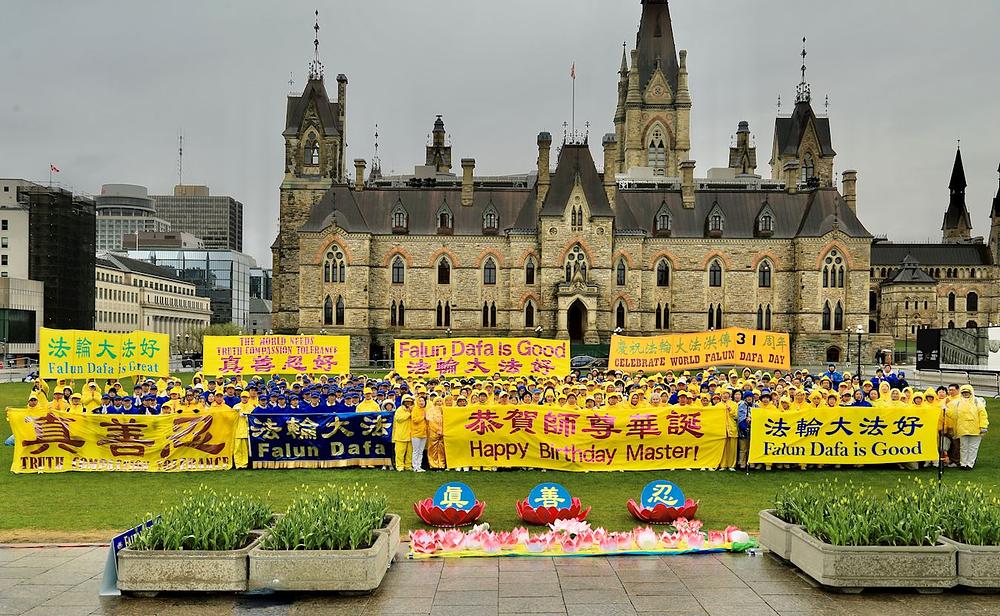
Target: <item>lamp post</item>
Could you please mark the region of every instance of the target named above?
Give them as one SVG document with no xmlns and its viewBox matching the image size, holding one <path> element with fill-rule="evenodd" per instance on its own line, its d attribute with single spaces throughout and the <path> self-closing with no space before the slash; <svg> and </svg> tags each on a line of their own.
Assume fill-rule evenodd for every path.
<svg viewBox="0 0 1000 616">
<path fill-rule="evenodd" d="M 860 381 L 862 378 L 862 351 L 861 338 L 864 331 L 863 325 L 859 324 L 856 327 L 855 332 L 857 336 L 857 375 Z"/>
<path fill-rule="evenodd" d="M 541 338 L 543 331 L 543 329 L 540 325 L 535 328 L 534 332 L 537 338 Z"/>
<path fill-rule="evenodd" d="M 618 327 L 612 332 L 616 335 L 622 335 L 624 332 L 623 328 L 619 327 Z"/>
<path fill-rule="evenodd" d="M 189 353 L 190 349 L 190 333 L 186 333 L 184 337 L 185 338 L 184 351 Z"/>
<path fill-rule="evenodd" d="M 452 331 L 450 327 L 446 329 L 445 334 L 446 332 L 446 337 L 451 337 Z"/>
</svg>

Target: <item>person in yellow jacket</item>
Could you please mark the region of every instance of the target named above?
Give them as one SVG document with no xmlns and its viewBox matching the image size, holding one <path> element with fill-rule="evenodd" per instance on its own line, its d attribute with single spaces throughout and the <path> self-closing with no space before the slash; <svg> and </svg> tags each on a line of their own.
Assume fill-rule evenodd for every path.
<svg viewBox="0 0 1000 616">
<path fill-rule="evenodd" d="M 426 409 L 425 416 L 427 427 L 427 452 L 430 468 L 442 469 L 446 468 L 446 462 L 443 433 L 444 411 L 444 399 L 439 393 L 432 393 L 429 404 Z"/>
<path fill-rule="evenodd" d="M 82 404 L 82 394 L 76 392 L 70 395 L 69 404 L 65 411 L 76 414 L 84 414 L 89 412 Z"/>
<path fill-rule="evenodd" d="M 412 471 L 417 472 L 423 472 L 422 463 L 424 452 L 428 438 L 428 430 L 426 418 L 427 403 L 424 397 L 415 400 L 412 395 L 404 395 L 401 402 L 404 408 L 408 408 L 411 414 L 410 423 L 412 454 Z"/>
<path fill-rule="evenodd" d="M 52 411 L 67 411 L 69 404 L 65 397 L 64 391 L 60 388 L 53 389 L 52 401 L 48 403 L 47 408 Z"/>
<path fill-rule="evenodd" d="M 735 471 L 737 456 L 739 430 L 738 429 L 738 402 L 734 401 L 728 391 L 724 391 L 721 402 L 725 416 L 726 426 L 726 436 L 720 469 L 727 469 L 731 471 Z"/>
<path fill-rule="evenodd" d="M 366 412 L 377 412 L 380 410 L 379 405 L 374 399 L 374 391 L 369 387 L 365 387 L 363 391 L 364 398 L 357 406 L 355 410 L 359 413 Z"/>
<path fill-rule="evenodd" d="M 249 436 L 248 415 L 256 408 L 256 404 L 251 404 L 249 393 L 245 391 L 240 394 L 240 402 L 236 404 L 234 408 L 238 413 L 235 429 L 235 437 L 234 460 L 236 468 L 247 468 L 249 460 Z"/>
<path fill-rule="evenodd" d="M 196 414 L 202 412 L 204 408 L 203 400 L 200 396 L 196 396 L 194 390 L 188 389 L 185 393 L 185 395 L 175 407 L 175 412 L 179 414 Z"/>
<path fill-rule="evenodd" d="M 101 407 L 101 392 L 98 385 L 95 381 L 89 381 L 83 388 L 81 403 L 88 412 L 92 412 L 96 408 Z"/>
<path fill-rule="evenodd" d="M 392 440 L 394 444 L 395 462 L 396 471 L 405 471 L 411 451 L 411 413 L 413 398 L 409 395 L 404 395 L 402 405 L 394 410 L 393 421 Z M 391 400 L 386 400 L 383 405 L 383 410 L 389 411 L 393 410 L 393 404 Z M 409 408 L 406 403 L 407 399 L 410 403 Z"/>
<path fill-rule="evenodd" d="M 947 414 L 952 415 L 952 424 L 954 432 L 954 437 L 960 440 L 960 467 L 964 470 L 972 470 L 976 461 L 982 436 L 987 432 L 989 422 L 985 404 L 979 405 L 974 396 L 974 391 L 971 385 L 962 385 L 959 390 L 959 398 L 949 403 Z"/>
</svg>

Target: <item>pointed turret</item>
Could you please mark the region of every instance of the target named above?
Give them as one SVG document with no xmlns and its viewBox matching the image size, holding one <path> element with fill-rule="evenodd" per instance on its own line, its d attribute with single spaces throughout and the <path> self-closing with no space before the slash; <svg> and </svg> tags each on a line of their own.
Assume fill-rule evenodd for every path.
<svg viewBox="0 0 1000 616">
<path fill-rule="evenodd" d="M 943 235 L 943 241 L 947 243 L 958 243 L 970 240 L 972 227 L 970 217 L 965 200 L 965 192 L 967 185 L 960 148 L 957 151 L 950 182 L 949 181 L 950 199 L 948 208 L 945 214 L 942 227 Z"/>
<path fill-rule="evenodd" d="M 993 201 L 992 207 L 990 215 L 991 221 L 990 246 L 993 257 L 994 264 L 1000 264 L 1000 187 Z M 1000 173 L 1000 167 L 998 167 L 998 173 Z"/>
<path fill-rule="evenodd" d="M 668 0 L 642 0 L 642 15 L 637 37 L 636 48 L 639 52 L 639 88 L 644 90 L 658 65 L 663 72 L 672 91 L 676 93 L 678 86 L 679 67 L 668 4 Z"/>
</svg>

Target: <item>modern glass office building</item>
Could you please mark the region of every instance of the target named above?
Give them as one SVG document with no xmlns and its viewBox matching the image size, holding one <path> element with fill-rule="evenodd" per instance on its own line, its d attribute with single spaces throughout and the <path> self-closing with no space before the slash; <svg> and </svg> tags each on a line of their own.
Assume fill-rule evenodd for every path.
<svg viewBox="0 0 1000 616">
<path fill-rule="evenodd" d="M 234 323 L 244 328 L 249 328 L 250 306 L 251 270 L 257 268 L 256 260 L 249 255 L 231 250 L 131 250 L 127 252 L 130 258 L 148 262 L 173 270 L 179 279 L 195 284 L 198 296 L 210 298 L 212 313 L 211 323 Z"/>
<path fill-rule="evenodd" d="M 231 197 L 211 195 L 207 186 L 179 185 L 174 188 L 174 195 L 158 195 L 151 197 L 155 202 L 157 215 L 170 223 L 172 231 L 183 231 L 202 239 L 208 249 L 223 249 L 242 251 L 243 223 L 243 204 Z"/>
<path fill-rule="evenodd" d="M 138 232 L 157 232 L 162 233 L 170 230 L 170 223 L 157 215 L 153 199 L 149 198 L 146 187 L 127 184 L 104 184 L 101 190 L 101 194 L 95 198 L 97 217 L 97 228 L 96 247 L 98 252 L 119 251 L 123 249 L 123 236 L 130 235 L 134 236 Z"/>
</svg>

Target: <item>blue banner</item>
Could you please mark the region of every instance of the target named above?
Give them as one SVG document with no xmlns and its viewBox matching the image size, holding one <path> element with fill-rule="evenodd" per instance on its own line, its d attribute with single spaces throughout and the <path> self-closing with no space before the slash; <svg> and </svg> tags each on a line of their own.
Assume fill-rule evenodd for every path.
<svg viewBox="0 0 1000 616">
<path fill-rule="evenodd" d="M 248 417 L 251 468 L 326 468 L 356 466 L 391 466 L 393 449 L 391 437 L 393 412 L 365 413 L 289 413 L 255 412 Z"/>
</svg>

